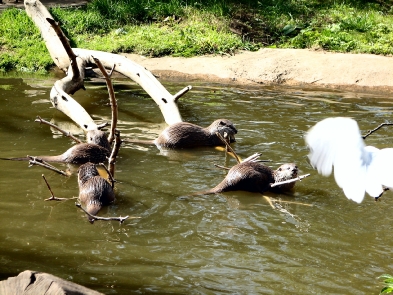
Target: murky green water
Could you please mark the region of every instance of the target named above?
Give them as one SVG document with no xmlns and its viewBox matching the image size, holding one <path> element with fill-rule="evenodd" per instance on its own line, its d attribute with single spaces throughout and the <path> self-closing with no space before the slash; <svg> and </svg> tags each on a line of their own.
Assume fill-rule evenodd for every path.
<svg viewBox="0 0 393 295">
<path fill-rule="evenodd" d="M 333 177 L 325 178 L 316 174 L 307 163 L 307 149 L 303 141 L 304 131 L 325 117 L 342 115 L 355 117 L 364 132 L 391 118 L 393 110 L 393 97 L 306 88 L 262 87 L 255 89 L 192 82 L 194 89 L 181 100 L 181 113 L 186 121 L 206 126 L 219 117 L 228 118 L 235 123 L 239 131 L 234 148 L 242 158 L 261 151 L 273 168 L 285 162 L 297 162 L 302 174 L 313 173 L 310 177 L 298 184 L 292 194 L 274 196 L 286 201 L 294 201 L 302 204 L 282 204 L 289 214 L 272 209 L 264 197 L 258 194 L 237 192 L 197 197 L 191 200 L 178 200 L 179 196 L 213 187 L 224 177 L 224 173 L 212 164 L 232 166 L 236 162 L 215 149 L 188 150 L 163 154 L 155 146 L 127 145 L 122 147 L 117 165 L 117 203 L 101 211 L 101 215 L 141 216 L 141 220 L 130 220 L 121 225 L 116 222 L 97 222 L 91 226 L 73 201 L 44 202 L 50 196 L 42 177 L 43 172 L 58 197 L 78 196 L 76 175 L 66 178 L 37 167 L 28 168 L 27 162 L 0 161 L 0 280 L 28 269 L 47 272 L 108 294 L 156 293 L 207 294 L 378 294 L 383 285 L 377 277 L 384 273 L 393 274 L 392 193 L 388 192 L 381 202 L 376 203 L 369 197 L 360 205 L 347 200 L 334 183 Z M 52 132 L 48 127 L 33 122 L 36 115 L 81 133 L 65 116 L 53 109 L 49 101 L 49 92 L 54 79 L 44 80 L 39 78 L 9 79 L 3 77 L 0 81 L 0 157 L 59 154 L 73 144 L 70 140 Z M 154 102 L 135 84 L 115 80 L 116 94 L 119 104 L 119 127 L 124 137 L 154 139 L 164 127 L 162 116 Z M 88 92 L 79 91 L 75 96 L 97 121 L 109 120 L 110 109 L 107 105 L 106 84 L 87 83 Z M 393 130 L 388 128 L 368 137 L 367 143 L 381 147 L 391 146 Z M 163 83 L 173 94 L 187 83 Z M 58 165 L 65 170 L 67 165 Z"/>
</svg>

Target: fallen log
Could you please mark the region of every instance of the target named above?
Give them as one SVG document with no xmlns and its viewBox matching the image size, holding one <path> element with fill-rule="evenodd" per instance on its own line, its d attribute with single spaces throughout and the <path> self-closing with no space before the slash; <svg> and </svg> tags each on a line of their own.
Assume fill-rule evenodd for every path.
<svg viewBox="0 0 393 295">
<path fill-rule="evenodd" d="M 97 67 L 93 58 L 98 58 L 106 69 L 112 69 L 136 82 L 149 94 L 159 107 L 166 123 L 170 125 L 179 122 L 183 122 L 177 104 L 179 97 L 186 93 L 192 88 L 188 86 L 174 95 L 170 94 L 166 89 L 155 77 L 152 73 L 140 65 L 123 56 L 105 52 L 76 48 L 71 48 L 66 37 L 62 33 L 60 28 L 46 8 L 39 0 L 25 0 L 24 3 L 27 15 L 31 18 L 40 31 L 49 52 L 55 64 L 63 71 L 67 73 L 67 76 L 60 80 L 56 81 L 50 95 L 52 103 L 55 107 L 64 113 L 85 130 L 96 129 L 98 128 L 88 113 L 69 95 L 84 87 L 83 82 L 85 75 L 85 69 L 91 67 Z"/>
</svg>

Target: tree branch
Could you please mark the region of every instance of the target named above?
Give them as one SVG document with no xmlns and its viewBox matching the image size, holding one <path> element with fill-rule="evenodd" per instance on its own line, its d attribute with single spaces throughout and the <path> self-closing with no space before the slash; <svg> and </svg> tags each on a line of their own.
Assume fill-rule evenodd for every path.
<svg viewBox="0 0 393 295">
<path fill-rule="evenodd" d="M 299 176 L 299 177 L 284 181 L 280 182 L 276 182 L 270 185 L 270 187 L 273 187 L 285 184 L 294 182 L 299 181 L 300 181 L 305 178 L 309 176 L 310 176 L 310 174 L 306 174 L 306 175 Z"/>
<path fill-rule="evenodd" d="M 368 133 L 367 133 L 363 136 L 361 137 L 364 139 L 365 139 L 370 135 L 376 131 L 384 126 L 389 126 L 393 125 L 393 123 L 381 123 L 379 126 L 373 129 L 368 131 Z"/>
<path fill-rule="evenodd" d="M 108 138 L 109 143 L 112 144 L 113 141 L 115 137 L 115 131 L 117 126 L 118 114 L 118 109 L 117 100 L 116 100 L 112 82 L 111 80 L 111 76 L 116 65 L 114 64 L 110 72 L 111 73 L 108 73 L 98 58 L 96 58 L 92 57 L 97 65 L 104 76 L 107 85 L 112 114 L 111 125 L 111 129 Z"/>
<path fill-rule="evenodd" d="M 39 116 L 38 115 L 34 122 L 39 122 L 39 123 L 48 125 L 53 128 L 59 131 L 64 135 L 71 138 L 72 139 L 77 143 L 82 143 L 82 141 L 81 140 L 77 138 L 69 132 L 65 131 L 57 126 L 45 120 L 44 120 Z"/>
<path fill-rule="evenodd" d="M 55 197 L 51 188 L 44 175 L 43 173 L 42 176 L 50 192 L 51 196 L 51 198 L 48 198 L 44 200 L 47 201 L 53 201 L 51 200 L 57 201 L 61 201 L 65 200 L 76 199 L 76 197 L 70 198 L 59 198 Z"/>
<path fill-rule="evenodd" d="M 118 221 L 121 223 L 123 223 L 127 218 L 128 220 L 129 216 L 123 217 L 101 217 L 93 215 L 86 211 L 79 203 L 75 203 L 75 205 L 87 214 L 87 215 L 95 220 L 111 221 L 112 220 Z M 132 217 L 129 219 L 139 219 L 142 217 Z"/>
<path fill-rule="evenodd" d="M 69 176 L 69 174 L 63 171 L 58 169 L 52 165 L 46 162 L 39 158 L 30 156 L 27 155 L 27 156 L 30 160 L 29 159 L 29 164 L 30 166 L 35 165 L 37 165 L 45 168 L 60 174 L 65 176 Z"/>
</svg>

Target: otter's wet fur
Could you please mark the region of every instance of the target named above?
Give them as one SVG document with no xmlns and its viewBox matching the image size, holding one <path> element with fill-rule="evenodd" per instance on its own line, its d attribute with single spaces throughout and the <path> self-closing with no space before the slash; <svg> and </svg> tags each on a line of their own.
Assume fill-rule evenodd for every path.
<svg viewBox="0 0 393 295">
<path fill-rule="evenodd" d="M 105 161 L 110 154 L 110 145 L 107 138 L 106 134 L 102 131 L 98 130 L 89 130 L 86 135 L 87 139 L 87 143 L 80 143 L 73 146 L 61 155 L 51 156 L 34 156 L 37 158 L 47 162 L 59 162 L 75 164 L 83 164 L 88 162 L 97 163 L 101 163 Z M 27 157 L 22 157 L 20 158 L 1 158 L 4 160 L 27 161 L 31 159 Z"/>
<path fill-rule="evenodd" d="M 290 183 L 277 186 L 272 188 L 271 184 L 295 178 L 298 176 L 298 169 L 296 165 L 292 163 L 282 164 L 276 171 L 267 166 L 259 162 L 247 162 L 249 161 L 237 164 L 230 169 L 224 180 L 215 187 L 207 191 L 199 193 L 202 194 L 207 194 L 241 190 L 242 191 L 257 192 L 262 193 L 267 191 L 280 192 L 284 192 L 290 190 L 295 186 L 295 182 Z"/>
<path fill-rule="evenodd" d="M 219 119 L 214 121 L 211 125 L 205 128 L 188 122 L 180 122 L 169 126 L 161 132 L 157 139 L 153 141 L 145 141 L 126 139 L 124 141 L 133 143 L 154 144 L 159 148 L 175 149 L 190 148 L 208 146 L 219 146 L 224 145 L 223 143 L 216 134 L 216 132 L 220 133 L 225 138 L 229 138 L 230 142 L 235 142 L 235 134 L 237 134 L 237 130 L 232 122 L 226 119 Z"/>
<path fill-rule="evenodd" d="M 85 205 L 85 210 L 92 215 L 96 215 L 101 208 L 103 206 L 111 204 L 115 199 L 115 195 L 113 190 L 111 186 L 105 179 L 100 176 L 95 164 L 89 162 L 80 166 L 78 172 L 79 198 L 81 202 Z M 88 216 L 89 222 L 93 223 L 94 219 Z"/>
</svg>

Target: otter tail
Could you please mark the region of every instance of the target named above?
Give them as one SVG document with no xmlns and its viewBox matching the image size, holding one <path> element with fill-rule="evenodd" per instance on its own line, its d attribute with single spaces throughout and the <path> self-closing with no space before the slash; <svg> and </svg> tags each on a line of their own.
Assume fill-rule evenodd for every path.
<svg viewBox="0 0 393 295">
<path fill-rule="evenodd" d="M 60 156 L 27 156 L 27 157 L 9 158 L 0 158 L 2 160 L 22 161 L 28 161 L 33 159 L 33 158 L 47 162 L 63 162 L 63 161 Z"/>
<path fill-rule="evenodd" d="M 31 159 L 27 157 L 21 157 L 19 158 L 0 158 L 0 160 L 5 160 L 20 161 L 27 161 Z"/>
<path fill-rule="evenodd" d="M 102 206 L 101 202 L 97 201 L 91 201 L 86 204 L 86 210 L 89 214 L 93 215 L 91 216 L 88 215 L 87 217 L 89 222 L 92 224 L 94 223 L 95 219 L 93 216 L 95 216 L 100 210 Z"/>
</svg>

